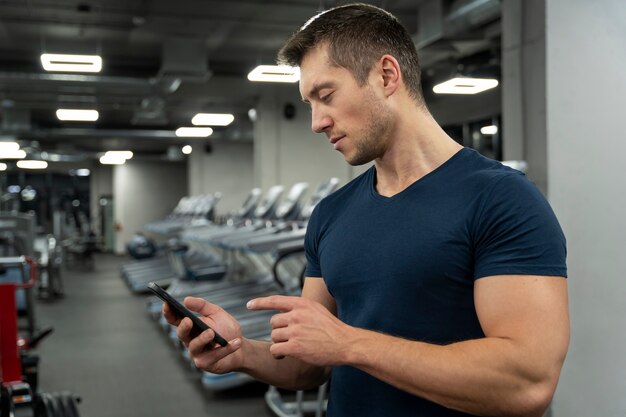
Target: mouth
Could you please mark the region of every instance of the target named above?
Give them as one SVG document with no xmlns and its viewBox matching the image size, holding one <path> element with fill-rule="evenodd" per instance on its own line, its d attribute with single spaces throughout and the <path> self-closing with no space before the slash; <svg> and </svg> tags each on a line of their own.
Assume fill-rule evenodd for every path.
<svg viewBox="0 0 626 417">
<path fill-rule="evenodd" d="M 344 135 L 335 137 L 329 139 L 329 142 L 333 145 L 334 145 L 338 142 L 343 138 L 346 136 Z"/>
</svg>

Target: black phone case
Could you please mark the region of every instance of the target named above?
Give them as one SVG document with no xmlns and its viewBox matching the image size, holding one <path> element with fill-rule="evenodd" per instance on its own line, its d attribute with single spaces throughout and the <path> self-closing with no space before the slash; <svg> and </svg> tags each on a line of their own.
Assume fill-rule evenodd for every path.
<svg viewBox="0 0 626 417">
<path fill-rule="evenodd" d="M 174 313 L 181 319 L 187 317 L 191 319 L 193 326 L 190 334 L 192 338 L 195 338 L 210 327 L 175 299 L 162 288 L 154 282 L 150 282 L 147 287 L 156 294 L 161 299 L 168 304 Z M 228 343 L 225 339 L 214 330 L 215 337 L 214 335 L 214 341 L 224 348 Z"/>
</svg>

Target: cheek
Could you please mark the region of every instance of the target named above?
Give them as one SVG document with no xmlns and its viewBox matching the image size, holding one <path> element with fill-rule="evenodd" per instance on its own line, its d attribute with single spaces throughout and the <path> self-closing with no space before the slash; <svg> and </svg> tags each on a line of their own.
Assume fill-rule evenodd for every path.
<svg viewBox="0 0 626 417">
<path fill-rule="evenodd" d="M 334 112 L 337 120 L 342 121 L 346 124 L 361 124 L 357 121 L 366 114 L 364 106 L 360 105 L 359 99 L 355 99 L 353 100 L 347 100 L 343 103 L 338 103 L 338 106 L 336 107 L 337 111 Z"/>
</svg>

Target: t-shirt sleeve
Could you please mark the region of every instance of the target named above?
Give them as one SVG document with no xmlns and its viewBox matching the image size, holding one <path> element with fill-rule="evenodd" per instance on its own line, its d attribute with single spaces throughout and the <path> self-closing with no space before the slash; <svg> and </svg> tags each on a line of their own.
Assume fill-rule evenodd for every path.
<svg viewBox="0 0 626 417">
<path fill-rule="evenodd" d="M 319 213 L 322 202 L 315 207 L 315 208 L 309 220 L 305 236 L 305 253 L 307 262 L 305 276 L 310 277 L 322 277 L 318 251 L 319 249 Z"/>
<path fill-rule="evenodd" d="M 488 190 L 479 210 L 474 233 L 475 254 L 474 279 L 496 275 L 528 275 L 567 276 L 566 259 L 566 243 L 564 234 L 553 211 L 545 198 L 535 185 L 524 176 L 519 174 L 507 174 L 495 180 L 493 186 Z"/>
</svg>

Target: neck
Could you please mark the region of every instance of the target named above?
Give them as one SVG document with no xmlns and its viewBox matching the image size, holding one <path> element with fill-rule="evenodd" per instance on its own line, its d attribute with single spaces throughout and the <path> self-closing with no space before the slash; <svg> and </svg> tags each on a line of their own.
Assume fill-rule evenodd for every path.
<svg viewBox="0 0 626 417">
<path fill-rule="evenodd" d="M 396 124 L 397 128 L 391 133 L 388 147 L 383 156 L 375 160 L 377 181 L 376 186 L 377 192 L 384 196 L 392 196 L 400 192 L 444 163 L 463 147 L 449 137 L 426 110 L 420 109 L 409 112 L 401 112 Z"/>
</svg>

